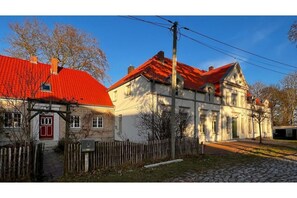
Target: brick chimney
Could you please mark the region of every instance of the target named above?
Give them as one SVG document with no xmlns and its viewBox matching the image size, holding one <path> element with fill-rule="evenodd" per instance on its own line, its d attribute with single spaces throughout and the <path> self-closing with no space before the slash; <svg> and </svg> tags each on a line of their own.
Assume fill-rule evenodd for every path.
<svg viewBox="0 0 297 198">
<path fill-rule="evenodd" d="M 38 60 L 37 56 L 30 56 L 30 63 L 35 64 L 37 64 Z"/>
<path fill-rule="evenodd" d="M 128 68 L 128 74 L 129 74 L 135 69 L 134 66 L 130 65 Z"/>
<path fill-rule="evenodd" d="M 58 59 L 56 58 L 52 58 L 51 61 L 51 74 L 58 74 Z"/>
<path fill-rule="evenodd" d="M 157 53 L 157 57 L 159 61 L 163 63 L 164 61 L 164 51 L 160 51 Z"/>
<path fill-rule="evenodd" d="M 209 66 L 209 71 L 213 70 L 214 68 L 214 66 Z"/>
</svg>

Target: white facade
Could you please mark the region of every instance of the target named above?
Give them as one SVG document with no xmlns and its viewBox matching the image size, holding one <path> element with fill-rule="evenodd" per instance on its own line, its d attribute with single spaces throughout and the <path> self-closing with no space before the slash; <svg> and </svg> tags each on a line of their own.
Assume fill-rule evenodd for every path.
<svg viewBox="0 0 297 198">
<path fill-rule="evenodd" d="M 190 125 L 186 131 L 186 135 L 192 137 L 199 137 L 199 141 L 220 141 L 229 140 L 237 138 L 250 138 L 259 136 L 259 129 L 258 124 L 251 116 L 251 103 L 248 103 L 247 98 L 248 87 L 238 64 L 236 64 L 220 82 L 221 96 L 214 96 L 209 93 L 204 93 L 186 89 L 180 89 L 176 99 L 176 113 L 181 109 L 187 109 L 192 119 Z M 147 79 L 143 76 L 139 76 L 125 83 L 120 86 L 109 91 L 109 94 L 115 107 L 115 139 L 122 141 L 127 140 L 137 142 L 146 141 L 147 137 L 139 134 L 137 127 L 138 121 L 137 121 L 139 112 L 150 105 L 157 109 L 162 104 L 171 105 L 171 87 L 168 85 L 155 83 Z M 266 102 L 265 110 L 269 116 L 262 123 L 262 137 L 272 137 L 272 125 L 270 111 Z M 205 90 L 209 87 L 214 86 L 211 84 L 207 84 Z"/>
</svg>

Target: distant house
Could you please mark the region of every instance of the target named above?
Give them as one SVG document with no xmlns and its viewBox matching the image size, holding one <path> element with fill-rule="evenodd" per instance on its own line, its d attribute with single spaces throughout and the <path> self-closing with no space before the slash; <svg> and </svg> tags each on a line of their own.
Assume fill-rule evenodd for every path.
<svg viewBox="0 0 297 198">
<path fill-rule="evenodd" d="M 273 138 L 276 139 L 289 139 L 296 140 L 297 138 L 297 126 L 277 126 L 273 127 Z"/>
<path fill-rule="evenodd" d="M 252 116 L 252 106 L 256 108 L 264 108 L 267 118 L 261 123 L 262 131 L 262 136 L 268 137 L 272 137 L 272 133 L 271 114 L 268 101 L 262 102 L 258 99 L 252 102 L 252 96 L 250 95 L 248 86 L 241 69 L 239 63 L 232 63 L 216 68 L 210 66 L 208 72 L 179 62 L 177 64 L 177 79 L 176 102 L 176 112 L 185 112 L 192 117 L 191 123 L 185 132 L 186 136 L 195 137 L 199 137 L 199 141 L 218 141 L 229 140 L 239 138 L 250 138 L 259 136 L 259 132 L 258 125 Z M 137 126 L 140 112 L 149 106 L 153 107 L 156 110 L 165 106 L 170 108 L 171 104 L 171 84 L 172 60 L 168 58 L 164 57 L 164 52 L 160 52 L 135 69 L 131 65 L 128 69 L 128 74 L 114 84 L 109 89 L 109 94 L 115 106 L 115 140 L 127 140 L 139 142 L 147 140 L 148 135 L 140 134 Z"/>
<path fill-rule="evenodd" d="M 104 141 L 109 141 L 114 140 L 114 107 L 108 94 L 107 89 L 89 74 L 85 72 L 67 68 L 58 67 L 58 63 L 57 59 L 53 58 L 50 65 L 41 63 L 37 61 L 37 57 L 31 57 L 30 61 L 0 55 L 0 119 L 1 123 L 0 138 L 0 142 L 21 141 L 28 138 L 40 141 L 55 142 L 59 140 L 65 136 L 67 111 L 70 112 L 69 121 L 69 137 L 73 139 L 79 139 L 88 137 Z"/>
</svg>

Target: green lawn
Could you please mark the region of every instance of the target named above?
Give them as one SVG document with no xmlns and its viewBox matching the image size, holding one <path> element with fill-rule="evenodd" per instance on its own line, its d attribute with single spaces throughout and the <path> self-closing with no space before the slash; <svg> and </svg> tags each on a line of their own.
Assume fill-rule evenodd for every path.
<svg viewBox="0 0 297 198">
<path fill-rule="evenodd" d="M 281 146 L 267 145 L 264 144 L 257 148 L 255 148 L 247 154 L 241 154 L 235 153 L 223 155 L 202 155 L 190 157 L 183 158 L 183 162 L 174 163 L 166 165 L 159 166 L 154 168 L 143 168 L 143 165 L 136 166 L 132 166 L 120 167 L 111 169 L 99 170 L 88 173 L 84 173 L 80 175 L 75 175 L 60 178 L 58 181 L 61 182 L 160 182 L 168 180 L 168 179 L 180 176 L 188 172 L 199 172 L 208 170 L 215 169 L 222 167 L 238 165 L 244 164 L 258 160 L 264 157 L 279 157 L 282 155 L 286 155 L 296 153 L 297 149 L 289 148 L 285 146 Z"/>
<path fill-rule="evenodd" d="M 224 166 L 229 166 L 237 164 L 245 163 L 252 160 L 256 159 L 255 157 L 247 155 L 243 155 L 235 154 L 237 155 L 213 156 L 199 156 L 183 158 L 185 161 L 160 166 L 153 168 L 143 168 L 143 166 L 139 167 L 124 167 L 113 169 L 98 170 L 91 173 L 85 173 L 80 175 L 63 177 L 58 180 L 64 182 L 160 182 L 165 181 L 170 178 L 180 176 L 189 171 L 197 172 L 206 170 L 213 169 Z"/>
</svg>

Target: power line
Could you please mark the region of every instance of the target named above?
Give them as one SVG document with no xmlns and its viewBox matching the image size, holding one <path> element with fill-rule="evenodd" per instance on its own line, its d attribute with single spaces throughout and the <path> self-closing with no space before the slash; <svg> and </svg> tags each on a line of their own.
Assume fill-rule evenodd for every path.
<svg viewBox="0 0 297 198">
<path fill-rule="evenodd" d="M 241 61 L 254 66 L 277 73 L 285 75 L 291 75 L 286 73 L 285 73 L 272 69 L 265 67 L 261 65 L 256 64 L 238 57 L 239 56 L 241 56 L 234 53 L 230 52 L 229 53 L 222 49 L 215 47 L 209 45 L 191 37 L 181 33 L 179 33 L 180 35 L 185 37 L 189 39 L 206 47 L 216 51 L 227 56 L 231 57 L 236 60 L 241 60 Z M 158 23 L 142 19 L 132 16 L 127 16 L 129 17 L 122 16 L 125 18 L 136 20 L 150 24 L 164 28 L 168 29 L 170 30 L 171 28 L 165 26 Z M 163 20 L 167 20 L 165 18 L 161 17 Z M 235 56 L 231 54 L 235 54 L 237 56 Z M 267 63 L 263 63 L 268 65 L 270 65 Z M 290 66 L 293 67 L 295 66 Z M 185 29 L 184 27 L 183 29 Z M 273 66 L 275 66 L 274 64 Z"/>
<path fill-rule="evenodd" d="M 254 66 L 259 67 L 263 69 L 271 71 L 277 73 L 285 75 L 291 75 L 286 73 L 285 73 L 272 69 L 256 64 L 249 61 L 247 61 L 241 58 L 239 58 L 228 53 L 222 50 L 215 47 L 209 45 L 198 40 L 186 35 L 181 33 L 181 35 L 189 39 L 206 47 L 211 49 L 228 56 L 231 57 L 236 60 L 239 60 L 246 63 Z"/>
<path fill-rule="evenodd" d="M 146 20 L 138 18 L 139 17 L 129 16 L 123 16 L 121 17 L 127 18 L 133 20 L 135 20 L 147 23 L 153 25 L 168 29 L 170 30 L 170 27 L 165 26 L 166 24 L 159 23 Z"/>
<path fill-rule="evenodd" d="M 296 69 L 297 67 L 292 65 L 275 60 L 265 57 L 261 55 L 256 54 L 240 48 L 229 44 L 219 40 L 206 35 L 196 31 L 190 29 L 186 27 L 184 27 L 182 28 L 191 32 L 199 35 L 209 39 L 217 42 L 230 47 L 238 50 L 249 54 L 266 60 L 273 62 L 290 67 L 294 68 Z"/>
<path fill-rule="evenodd" d="M 186 27 L 181 27 L 184 29 L 191 32 L 204 37 L 214 41 L 222 44 L 235 49 L 249 54 L 257 57 L 260 58 L 273 62 L 290 67 L 296 69 L 297 67 L 289 64 L 285 63 L 269 58 L 257 54 L 243 49 L 229 44 L 227 43 L 214 38 L 207 35 L 191 29 Z M 162 18 L 161 19 L 172 23 L 171 21 L 163 17 L 157 16 L 158 18 Z"/>
<path fill-rule="evenodd" d="M 172 21 L 165 18 L 157 15 L 156 17 L 157 17 L 170 23 L 173 24 L 173 22 Z"/>
</svg>

